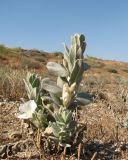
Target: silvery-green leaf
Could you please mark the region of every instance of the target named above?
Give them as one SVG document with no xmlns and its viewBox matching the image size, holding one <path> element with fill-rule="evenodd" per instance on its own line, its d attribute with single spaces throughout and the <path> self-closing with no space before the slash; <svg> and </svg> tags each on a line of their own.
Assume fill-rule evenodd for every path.
<svg viewBox="0 0 128 160">
<path fill-rule="evenodd" d="M 62 116 L 65 123 L 67 123 L 71 121 L 72 117 L 72 112 L 68 110 L 64 110 L 62 113 Z"/>
<path fill-rule="evenodd" d="M 77 81 L 75 81 L 76 79 L 76 77 L 79 71 L 79 69 L 80 69 L 78 64 L 77 61 L 76 62 L 70 76 L 70 84 L 72 84 Z"/>
<path fill-rule="evenodd" d="M 90 103 L 91 103 L 91 101 L 87 99 L 79 97 L 76 98 L 76 99 L 79 105 L 86 105 Z"/>
<path fill-rule="evenodd" d="M 79 70 L 76 77 L 75 81 L 78 83 L 80 83 L 81 79 L 82 81 L 82 77 L 84 70 L 84 66 L 83 62 L 79 61 L 78 60 L 79 65 L 78 63 L 79 67 Z"/>
<path fill-rule="evenodd" d="M 61 98 L 56 95 L 57 94 L 50 93 L 51 98 L 52 98 L 55 103 L 55 104 L 60 105 L 62 105 L 62 103 L 60 99 Z"/>
<path fill-rule="evenodd" d="M 66 59 L 63 59 L 63 65 L 67 70 L 68 68 L 68 63 Z"/>
<path fill-rule="evenodd" d="M 80 94 L 79 92 L 76 98 L 77 102 L 82 105 L 86 105 L 90 103 L 91 103 L 92 99 L 90 95 L 86 93 L 82 92 Z"/>
<path fill-rule="evenodd" d="M 87 64 L 85 63 L 82 62 L 84 61 L 78 60 L 77 60 L 72 72 L 71 76 L 70 77 L 70 82 L 71 84 L 75 82 L 79 83 L 81 81 L 83 72 L 91 67 Z"/>
<path fill-rule="evenodd" d="M 59 136 L 65 137 L 67 134 L 67 132 L 65 131 L 60 131 L 59 134 Z"/>
<path fill-rule="evenodd" d="M 60 96 L 62 95 L 62 89 L 56 85 L 56 83 L 48 78 L 46 78 L 42 80 L 42 88 L 45 89 L 45 90 L 57 95 Z"/>
<path fill-rule="evenodd" d="M 73 45 L 72 47 L 71 45 L 70 54 L 70 61 L 72 65 L 72 68 L 74 66 L 76 59 L 77 45 Z"/>
<path fill-rule="evenodd" d="M 75 42 L 77 46 L 77 51 L 76 55 L 77 59 L 83 59 L 83 54 L 85 50 L 86 45 L 85 40 L 85 39 L 84 35 L 75 34 L 74 36 Z"/>
<path fill-rule="evenodd" d="M 39 88 L 40 86 L 40 80 L 37 76 L 36 74 L 32 74 L 29 78 L 29 81 L 34 89 L 36 87 Z"/>
<path fill-rule="evenodd" d="M 36 88 L 32 88 L 32 86 L 25 80 L 24 79 L 25 88 L 27 92 L 28 97 L 29 99 L 33 99 L 36 100 L 37 94 L 37 89 Z"/>
<path fill-rule="evenodd" d="M 55 122 L 51 123 L 50 124 L 51 128 L 52 126 L 54 136 L 59 137 L 60 128 L 59 128 Z"/>
<path fill-rule="evenodd" d="M 30 92 L 32 88 L 32 86 L 27 82 L 29 81 L 27 81 L 24 79 L 23 79 L 25 86 L 26 91 L 30 93 Z"/>
<path fill-rule="evenodd" d="M 58 87 L 63 88 L 63 85 L 66 83 L 68 83 L 68 81 L 66 77 L 58 77 L 57 80 L 57 86 L 60 86 Z"/>
<path fill-rule="evenodd" d="M 62 114 L 57 113 L 56 112 L 54 116 L 56 120 L 56 121 L 64 123 L 64 120 L 62 116 L 60 115 Z"/>
<path fill-rule="evenodd" d="M 82 45 L 84 41 L 82 40 L 84 40 L 83 37 L 84 39 L 83 35 L 76 34 L 75 33 L 76 43 L 80 48 L 81 46 Z"/>
<path fill-rule="evenodd" d="M 60 78 L 62 77 L 58 77 L 57 80 L 57 86 L 60 86 L 58 87 L 63 88 L 64 83 L 66 83 Z"/>
<path fill-rule="evenodd" d="M 65 43 L 63 44 L 64 46 L 64 50 L 65 48 L 64 55 L 64 59 L 66 59 L 68 63 L 69 59 L 69 50 Z"/>
<path fill-rule="evenodd" d="M 65 127 L 65 123 L 63 122 L 58 121 L 55 123 L 57 123 L 59 127 Z"/>
<path fill-rule="evenodd" d="M 77 83 L 78 80 L 82 78 L 83 69 L 82 62 L 81 60 L 77 60 L 75 63 L 75 64 L 70 77 L 70 84 L 73 84 L 75 81 Z M 81 66 L 79 66 L 80 64 L 81 62 Z M 78 63 L 79 63 L 79 64 L 78 65 Z"/>
<path fill-rule="evenodd" d="M 72 112 L 69 112 L 66 116 L 66 121 L 65 122 L 66 124 L 72 120 Z"/>
<path fill-rule="evenodd" d="M 48 70 L 54 74 L 54 75 L 64 77 L 66 77 L 70 74 L 68 72 L 62 65 L 55 62 L 48 62 L 47 65 Z"/>
<path fill-rule="evenodd" d="M 68 70 L 71 74 L 72 68 L 72 64 L 70 62 L 70 58 L 69 51 L 68 47 L 64 44 L 65 51 L 64 52 L 64 58 L 68 64 Z"/>
<path fill-rule="evenodd" d="M 83 52 L 81 47 L 79 47 L 77 51 L 77 59 L 82 59 L 83 57 Z"/>
<path fill-rule="evenodd" d="M 37 89 L 35 88 L 33 88 L 30 93 L 29 96 L 30 99 L 35 99 L 36 101 L 37 95 Z"/>
<path fill-rule="evenodd" d="M 86 98 L 90 100 L 92 100 L 92 97 L 89 93 L 85 92 L 80 92 L 76 95 L 79 97 Z"/>
</svg>

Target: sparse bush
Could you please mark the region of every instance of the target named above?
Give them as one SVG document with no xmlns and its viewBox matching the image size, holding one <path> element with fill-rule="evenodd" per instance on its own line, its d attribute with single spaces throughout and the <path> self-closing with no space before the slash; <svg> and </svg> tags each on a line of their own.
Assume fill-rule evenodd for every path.
<svg viewBox="0 0 128 160">
<path fill-rule="evenodd" d="M 11 55 L 16 56 L 17 56 L 21 53 L 22 49 L 20 48 L 9 48 L 1 44 L 0 47 L 0 54 L 4 54 L 5 56 L 5 54 L 9 56 L 13 56 Z"/>
<path fill-rule="evenodd" d="M 43 58 L 45 57 L 35 57 L 36 58 L 34 58 L 36 62 L 37 60 L 37 64 L 38 62 L 45 63 L 46 63 L 46 59 Z"/>
<path fill-rule="evenodd" d="M 50 56 L 56 57 L 60 57 L 58 56 L 63 57 L 63 54 L 60 52 L 56 52 L 58 51 L 50 53 Z"/>
<path fill-rule="evenodd" d="M 95 63 L 91 63 L 90 66 L 93 68 L 100 68 L 104 67 L 104 64 L 101 62 L 93 62 Z"/>
<path fill-rule="evenodd" d="M 0 47 L 0 54 L 4 54 L 6 51 L 6 47 L 5 46 L 1 44 Z"/>
<path fill-rule="evenodd" d="M 112 68 L 107 68 L 107 71 L 111 73 L 118 73 L 118 71 L 116 69 Z"/>
<path fill-rule="evenodd" d="M 23 57 L 25 58 L 21 59 L 21 62 L 18 67 L 24 69 L 41 69 L 42 68 L 42 64 L 40 62 L 36 63 L 38 62 L 32 59 L 30 59 Z"/>
<path fill-rule="evenodd" d="M 6 67 L 2 67 L 0 70 L 0 95 L 1 95 L 5 98 L 14 99 L 18 99 L 25 96 L 26 94 L 22 79 L 25 77 L 26 73 L 26 71 L 22 70 L 18 71 L 20 70 L 14 70 L 10 68 Z"/>
<path fill-rule="evenodd" d="M 104 63 L 103 63 L 98 59 L 94 57 L 88 56 L 87 57 L 87 63 L 91 66 L 89 67 L 96 68 L 100 68 L 104 67 Z"/>
</svg>

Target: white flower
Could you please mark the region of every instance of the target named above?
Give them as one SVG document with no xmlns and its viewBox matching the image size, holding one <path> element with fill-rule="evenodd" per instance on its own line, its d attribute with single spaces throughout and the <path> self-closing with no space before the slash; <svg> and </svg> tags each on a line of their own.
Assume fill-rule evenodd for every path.
<svg viewBox="0 0 128 160">
<path fill-rule="evenodd" d="M 17 116 L 18 118 L 23 119 L 27 119 L 32 118 L 33 114 L 35 111 L 37 107 L 37 105 L 34 100 L 31 100 L 25 103 L 20 105 L 19 110 L 20 111 Z"/>
</svg>

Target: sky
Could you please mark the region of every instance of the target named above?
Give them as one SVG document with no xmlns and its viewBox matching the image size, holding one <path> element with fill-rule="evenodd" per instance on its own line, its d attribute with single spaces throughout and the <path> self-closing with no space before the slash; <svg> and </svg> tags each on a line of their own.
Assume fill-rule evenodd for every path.
<svg viewBox="0 0 128 160">
<path fill-rule="evenodd" d="M 84 34 L 86 38 L 87 47 L 85 53 L 87 55 L 105 59 L 124 61 L 128 62 L 128 0 L 0 0 L 0 44 L 3 44 L 9 47 L 20 47 L 28 49 L 37 49 L 49 52 L 62 51 L 63 53 L 64 49 L 62 43 L 65 42 L 70 47 L 71 38 L 75 33 Z"/>
</svg>

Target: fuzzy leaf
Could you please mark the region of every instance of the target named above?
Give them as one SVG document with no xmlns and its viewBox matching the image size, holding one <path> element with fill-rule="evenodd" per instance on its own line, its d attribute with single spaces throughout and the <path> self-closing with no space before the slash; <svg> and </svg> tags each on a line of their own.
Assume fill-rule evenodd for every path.
<svg viewBox="0 0 128 160">
<path fill-rule="evenodd" d="M 64 54 L 64 58 L 68 63 L 69 59 L 69 50 L 65 43 L 64 44 L 64 49 L 65 49 Z"/>
<path fill-rule="evenodd" d="M 57 86 L 60 86 L 58 87 L 63 88 L 64 83 L 66 83 L 60 78 L 62 77 L 58 77 L 57 80 Z"/>
<path fill-rule="evenodd" d="M 57 95 L 60 96 L 62 95 L 62 89 L 56 85 L 56 83 L 48 78 L 46 78 L 42 80 L 42 88 L 45 89 L 45 90 Z"/>
<path fill-rule="evenodd" d="M 55 122 L 51 123 L 50 124 L 51 128 L 52 126 L 54 136 L 56 137 L 60 137 L 59 136 L 60 129 Z"/>
<path fill-rule="evenodd" d="M 36 87 L 39 88 L 40 86 L 40 81 L 36 74 L 32 74 L 29 79 L 29 81 L 34 89 Z"/>
<path fill-rule="evenodd" d="M 63 86 L 65 83 L 69 83 L 68 82 L 66 77 L 58 77 L 57 80 L 57 86 L 60 86 L 58 87 L 63 88 Z"/>
<path fill-rule="evenodd" d="M 79 105 L 86 105 L 90 103 L 91 103 L 91 101 L 87 99 L 81 97 L 77 97 L 76 99 Z"/>
<path fill-rule="evenodd" d="M 37 96 L 37 88 L 32 88 L 31 84 L 25 80 L 24 79 L 25 88 L 27 92 L 28 98 L 32 100 L 32 99 L 36 100 Z"/>
<path fill-rule="evenodd" d="M 76 59 L 77 45 L 73 45 L 72 47 L 71 45 L 70 54 L 70 61 L 72 65 L 72 68 L 75 64 Z"/>
<path fill-rule="evenodd" d="M 64 122 L 64 120 L 61 114 L 57 113 L 56 112 L 54 116 L 57 122 L 65 123 Z"/>
<path fill-rule="evenodd" d="M 72 118 L 72 112 L 68 110 L 64 110 L 62 113 L 62 116 L 65 123 L 66 124 L 70 122 Z"/>
<path fill-rule="evenodd" d="M 72 69 L 72 65 L 70 61 L 70 58 L 69 51 L 68 47 L 64 44 L 65 51 L 64 52 L 64 58 L 66 61 L 68 65 L 68 68 L 67 68 L 70 73 L 71 73 Z"/>
<path fill-rule="evenodd" d="M 72 71 L 70 78 L 70 84 L 73 84 L 75 81 L 77 83 L 78 80 L 82 78 L 83 68 L 82 64 L 83 64 L 81 60 L 77 60 Z M 80 67 L 80 65 L 81 65 L 81 66 Z"/>
<path fill-rule="evenodd" d="M 77 102 L 81 105 L 86 105 L 90 103 L 91 103 L 92 99 L 90 95 L 86 93 L 81 92 L 80 94 L 79 92 L 76 98 Z"/>
<path fill-rule="evenodd" d="M 54 74 L 54 75 L 63 77 L 67 77 L 69 73 L 68 72 L 62 65 L 55 62 L 48 62 L 47 65 L 47 69 Z"/>
<path fill-rule="evenodd" d="M 62 105 L 62 103 L 60 99 L 61 98 L 56 95 L 52 93 L 50 93 L 51 98 L 52 98 L 55 103 L 56 104 L 58 105 Z"/>
</svg>

